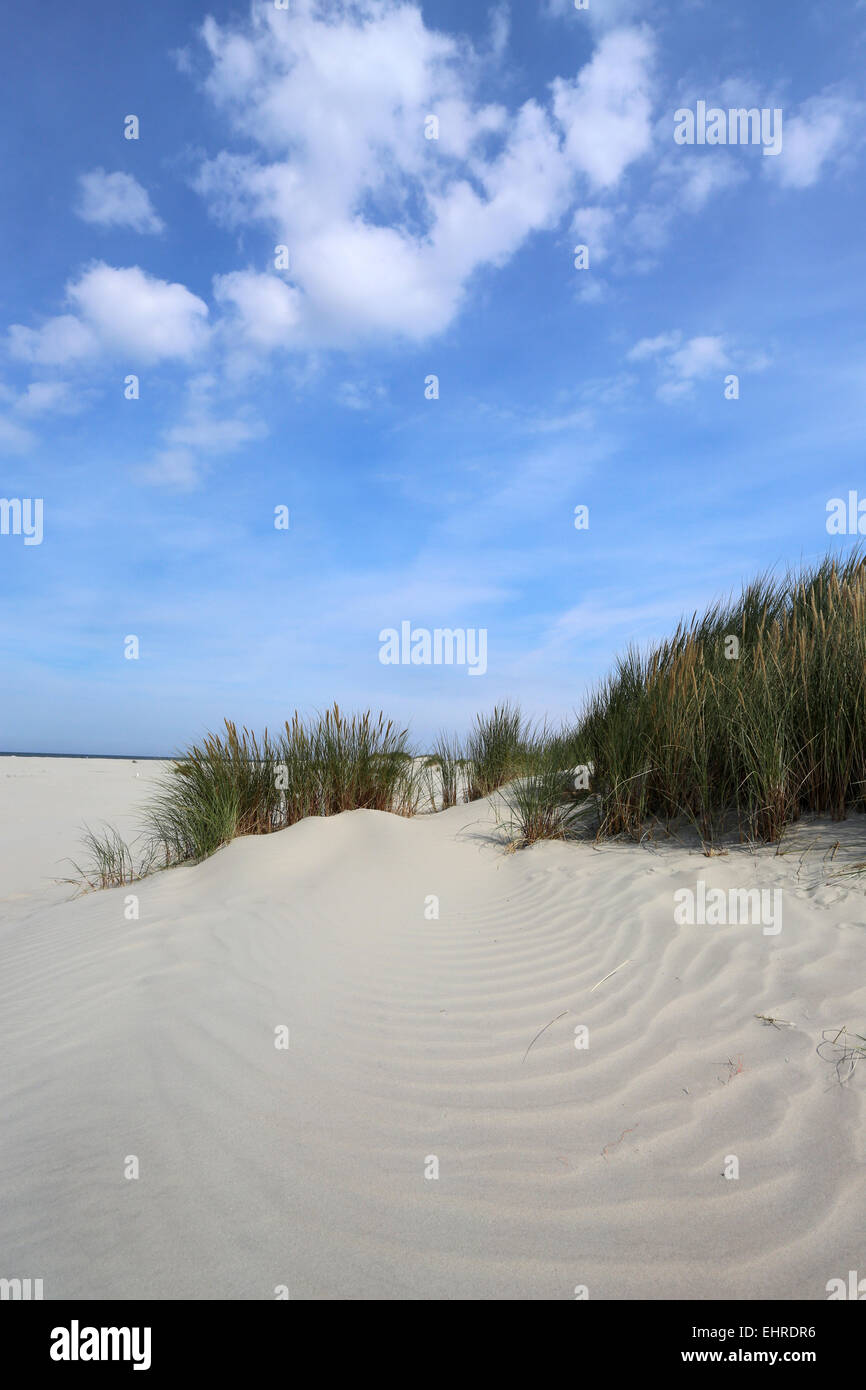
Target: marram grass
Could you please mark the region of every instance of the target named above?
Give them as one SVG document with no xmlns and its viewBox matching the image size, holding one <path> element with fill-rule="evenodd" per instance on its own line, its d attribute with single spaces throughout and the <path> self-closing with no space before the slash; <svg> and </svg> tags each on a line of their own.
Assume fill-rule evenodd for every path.
<svg viewBox="0 0 866 1390">
<path fill-rule="evenodd" d="M 591 829 L 599 839 L 617 835 L 641 837 L 649 826 L 689 821 L 707 845 L 734 825 L 745 839 L 775 843 L 789 824 L 807 811 L 842 818 L 851 810 L 866 810 L 866 557 L 860 549 L 844 560 L 831 559 L 780 580 L 760 576 L 737 597 L 682 622 L 670 638 L 644 653 L 631 647 L 588 699 L 574 725 L 554 733 L 533 728 L 514 703 L 477 716 L 465 742 L 443 732 L 426 760 L 409 746 L 408 733 L 380 713 L 344 715 L 337 705 L 306 722 L 296 713 L 279 734 L 258 736 L 227 721 L 224 734 L 210 734 L 176 760 L 147 810 L 147 849 L 137 864 L 115 831 L 86 838 L 91 859 L 78 880 L 92 887 L 126 884 L 156 866 L 201 860 L 237 836 L 275 833 L 306 817 L 364 808 L 404 815 L 497 796 L 496 813 L 516 848 L 544 839 L 570 839 Z"/>
<path fill-rule="evenodd" d="M 201 860 L 237 836 L 274 833 L 308 816 L 327 816 L 360 807 L 409 815 L 417 808 L 419 789 L 413 761 L 406 747 L 407 734 L 382 715 L 367 713 L 346 717 L 336 705 L 306 723 L 297 713 L 277 737 L 265 732 L 260 738 L 226 720 L 224 735 L 211 734 L 176 760 L 147 810 L 148 828 L 153 840 L 164 846 L 172 863 Z"/>
<path fill-rule="evenodd" d="M 668 822 L 687 817 L 707 842 L 733 818 L 744 836 L 759 841 L 776 842 L 786 826 L 806 811 L 842 817 L 850 810 L 866 808 L 866 557 L 859 551 L 843 562 L 832 559 L 779 581 L 760 578 L 744 590 L 740 598 L 681 624 L 672 637 L 644 656 L 631 649 L 588 702 L 579 726 L 594 772 L 592 789 L 598 802 L 598 835 L 639 834 L 648 818 Z"/>
</svg>

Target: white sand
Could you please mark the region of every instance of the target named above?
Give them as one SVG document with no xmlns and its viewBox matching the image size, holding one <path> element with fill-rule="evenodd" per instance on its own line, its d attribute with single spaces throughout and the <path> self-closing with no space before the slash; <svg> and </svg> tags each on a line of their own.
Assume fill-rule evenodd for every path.
<svg viewBox="0 0 866 1390">
<path fill-rule="evenodd" d="M 141 918 L 124 920 L 126 888 L 77 898 L 46 884 L 83 818 L 132 824 L 157 765 L 0 759 L 0 957 L 0 1276 L 44 1278 L 46 1297 L 266 1298 L 286 1284 L 293 1299 L 570 1299 L 585 1284 L 592 1298 L 826 1298 L 826 1281 L 866 1267 L 863 1109 L 866 1063 L 844 1087 L 816 1050 L 823 1028 L 866 1030 L 864 883 L 828 883 L 823 847 L 842 837 L 844 855 L 866 858 L 863 819 L 796 830 L 797 852 L 708 858 L 682 847 L 547 845 L 508 855 L 492 840 L 493 816 L 483 804 L 407 821 L 368 811 L 304 823 L 274 837 L 239 840 L 204 865 L 167 872 L 135 886 Z M 675 927 L 672 893 L 701 879 L 714 887 L 782 887 L 783 931 L 773 938 L 756 926 Z M 440 896 L 440 920 L 424 920 L 428 894 Z M 774 1014 L 795 1027 L 764 1027 L 754 1014 Z M 289 1026 L 290 1050 L 275 1049 L 274 1029 Z M 578 1024 L 590 1028 L 589 1050 L 572 1045 Z M 126 1156 L 138 1156 L 140 1178 L 124 1178 Z M 740 1178 L 723 1177 L 727 1155 L 739 1158 Z M 438 1156 L 439 1180 L 424 1179 L 428 1155 Z"/>
</svg>

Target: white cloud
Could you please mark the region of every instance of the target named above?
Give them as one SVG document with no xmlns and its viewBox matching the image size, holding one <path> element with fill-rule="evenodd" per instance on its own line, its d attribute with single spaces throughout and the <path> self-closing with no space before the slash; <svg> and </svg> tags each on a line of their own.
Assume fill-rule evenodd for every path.
<svg viewBox="0 0 866 1390">
<path fill-rule="evenodd" d="M 686 215 L 698 214 L 713 199 L 731 192 L 753 177 L 756 170 L 790 188 L 809 188 L 831 168 L 850 165 L 863 143 L 865 104 L 832 89 L 804 102 L 798 110 L 787 106 L 780 90 L 763 90 L 748 75 L 736 74 L 714 85 L 710 100 L 725 109 L 782 109 L 782 149 L 776 157 L 755 160 L 738 146 L 674 146 L 672 112 L 679 107 L 693 108 L 697 99 L 708 99 L 707 90 L 679 83 L 653 129 L 654 160 L 649 191 L 638 205 L 624 206 L 618 189 L 612 197 L 601 187 L 596 191 L 598 211 L 615 210 L 615 220 L 606 226 L 603 251 L 615 272 L 644 272 L 655 268 L 659 254 L 670 242 Z"/>
<path fill-rule="evenodd" d="M 640 340 L 627 355 L 628 360 L 635 362 L 655 360 L 662 374 L 657 393 L 661 400 L 672 402 L 690 393 L 695 382 L 726 370 L 730 360 L 730 350 L 723 336 L 696 336 L 685 341 L 679 330 Z M 767 359 L 755 359 L 751 365 L 757 371 L 767 364 Z"/>
<path fill-rule="evenodd" d="M 565 130 L 565 150 L 572 164 L 586 173 L 593 187 L 608 189 L 617 184 L 627 166 L 649 150 L 651 139 L 651 98 L 650 75 L 654 47 L 646 30 L 625 29 L 615 31 L 603 38 L 594 57 L 573 83 L 557 79 L 553 83 L 555 115 Z"/>
<path fill-rule="evenodd" d="M 247 270 L 217 280 L 217 296 L 232 305 L 241 335 L 261 346 L 334 347 L 376 335 L 422 340 L 445 329 L 459 311 L 470 277 L 482 266 L 502 266 L 534 232 L 556 228 L 580 188 L 613 188 L 650 143 L 652 47 L 645 31 L 629 30 L 607 34 L 577 78 L 553 83 L 550 103 L 529 100 L 514 112 L 475 100 L 475 86 L 484 63 L 502 52 L 505 30 L 502 12 L 494 19 L 490 49 L 480 56 L 465 42 L 425 27 L 419 7 L 401 0 L 335 0 L 325 19 L 314 0 L 297 0 L 289 17 L 265 5 L 255 7 L 250 24 L 229 28 L 209 18 L 201 28 L 209 65 L 204 88 L 257 155 L 223 152 L 203 165 L 195 183 L 215 215 L 235 227 L 258 221 L 291 250 L 291 285 Z M 439 140 L 424 138 L 428 115 L 439 119 Z"/>
<path fill-rule="evenodd" d="M 301 296 L 297 290 L 288 285 L 275 274 L 262 274 L 251 271 L 238 271 L 214 278 L 214 296 L 218 302 L 228 307 L 232 315 L 231 332 L 239 332 L 244 339 L 255 345 L 270 348 L 280 345 L 290 347 L 295 344 L 301 316 Z"/>
<path fill-rule="evenodd" d="M 12 354 L 34 363 L 63 365 L 106 351 L 122 352 L 135 362 L 190 358 L 208 341 L 207 305 L 183 286 L 151 277 L 138 267 L 114 268 L 99 262 L 86 271 L 78 281 L 67 286 L 66 296 L 78 313 L 55 317 L 36 330 L 19 325 L 10 327 L 9 344 Z"/>
<path fill-rule="evenodd" d="M 677 377 L 687 381 L 706 376 L 713 371 L 724 367 L 728 360 L 724 341 L 721 337 L 701 336 L 693 338 L 670 354 L 668 365 Z"/>
<path fill-rule="evenodd" d="M 104 344 L 119 348 L 145 360 L 189 357 L 206 341 L 208 309 L 206 304 L 181 284 L 167 282 L 148 275 L 138 267 L 117 269 L 100 262 L 91 268 L 67 291 L 70 299 Z"/>
<path fill-rule="evenodd" d="M 765 161 L 770 174 L 775 174 L 783 186 L 791 188 L 808 188 L 816 183 L 828 165 L 848 155 L 862 143 L 863 104 L 837 95 L 824 94 L 806 101 L 795 116 L 783 118 L 783 140 L 781 153 L 776 159 Z"/>
<path fill-rule="evenodd" d="M 133 176 L 123 172 L 107 173 L 103 168 L 97 168 L 79 178 L 80 198 L 77 213 L 84 221 L 107 227 L 115 226 L 128 227 L 143 233 L 157 233 L 163 230 L 164 224 L 153 209 L 148 193 Z"/>
<path fill-rule="evenodd" d="M 682 335 L 677 331 L 669 333 L 664 333 L 652 338 L 643 338 L 628 352 L 627 357 L 629 361 L 641 361 L 658 355 L 667 350 L 675 348 L 680 344 Z"/>
<path fill-rule="evenodd" d="M 49 320 L 41 329 L 36 330 L 20 325 L 11 325 L 9 332 L 9 349 L 13 356 L 41 365 L 64 365 L 92 355 L 98 350 L 98 341 L 90 329 L 73 315 L 62 315 Z"/>
<path fill-rule="evenodd" d="M 34 381 L 28 385 L 24 393 L 16 403 L 17 409 L 27 414 L 39 414 L 44 412 L 75 413 L 81 408 L 80 396 L 73 394 L 69 384 L 63 381 Z"/>
</svg>

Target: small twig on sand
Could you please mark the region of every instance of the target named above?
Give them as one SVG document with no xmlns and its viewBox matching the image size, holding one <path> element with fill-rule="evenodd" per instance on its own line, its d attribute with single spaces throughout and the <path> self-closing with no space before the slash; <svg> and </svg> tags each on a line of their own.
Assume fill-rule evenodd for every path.
<svg viewBox="0 0 866 1390">
<path fill-rule="evenodd" d="M 779 1018 L 762 1014 L 756 1014 L 754 1017 L 767 1025 L 771 1025 L 779 1030 L 783 1027 L 795 1027 L 793 1023 Z"/>
<path fill-rule="evenodd" d="M 565 1010 L 553 1019 L 538 1032 L 532 1040 L 527 1048 L 522 1060 L 525 1061 L 529 1051 L 534 1044 L 535 1041 L 555 1022 L 569 1012 L 569 1010 Z"/>
<path fill-rule="evenodd" d="M 596 989 L 619 970 L 629 963 L 630 963 L 632 958 L 629 958 L 623 962 L 594 985 L 589 992 L 592 992 Z"/>
</svg>

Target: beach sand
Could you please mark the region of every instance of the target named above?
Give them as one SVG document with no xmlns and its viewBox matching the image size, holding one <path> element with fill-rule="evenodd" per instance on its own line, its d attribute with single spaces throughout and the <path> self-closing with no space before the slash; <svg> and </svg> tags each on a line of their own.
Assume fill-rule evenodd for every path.
<svg viewBox="0 0 866 1390">
<path fill-rule="evenodd" d="M 77 847 L 77 826 L 110 821 L 128 833 L 161 768 L 153 763 L 0 758 L 0 1114 L 0 1277 L 43 1278 L 45 1298 L 273 1299 L 282 1285 L 297 1299 L 573 1299 L 584 1286 L 592 1299 L 826 1299 L 826 1281 L 865 1268 L 866 1061 L 843 1086 L 817 1047 L 826 1028 L 866 1033 L 864 880 L 833 880 L 832 871 L 864 852 L 864 818 L 797 826 L 786 854 L 742 849 L 710 860 L 686 844 L 545 844 L 506 853 L 486 802 L 407 820 L 368 810 L 305 822 L 270 837 L 239 839 L 204 864 L 162 872 L 134 886 L 78 896 L 49 882 Z M 756 925 L 676 926 L 673 892 L 701 880 L 711 887 L 782 889 L 783 928 L 775 937 Z M 589 1047 L 574 1047 L 578 1027 L 588 1027 Z M 138 898 L 138 920 L 127 920 L 129 894 Z M 276 1047 L 278 1028 L 289 1029 L 289 1048 Z"/>
</svg>

